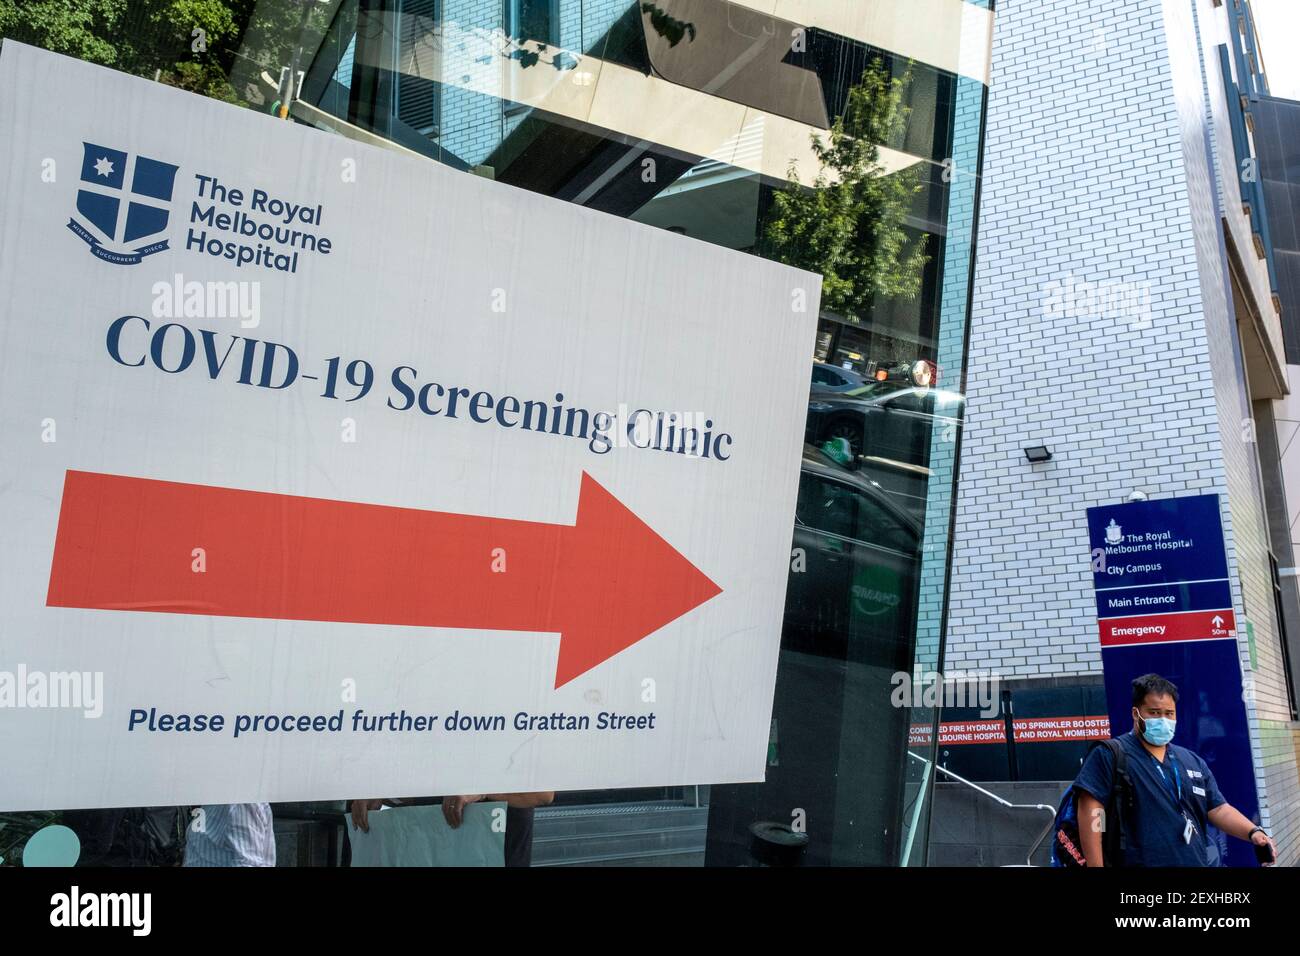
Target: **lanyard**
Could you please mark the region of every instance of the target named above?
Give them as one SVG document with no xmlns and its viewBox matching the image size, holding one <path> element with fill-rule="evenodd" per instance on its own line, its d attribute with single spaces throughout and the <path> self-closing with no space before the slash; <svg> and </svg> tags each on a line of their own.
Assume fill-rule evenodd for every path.
<svg viewBox="0 0 1300 956">
<path fill-rule="evenodd" d="M 1168 752 L 1168 758 L 1174 777 L 1176 788 L 1176 802 L 1180 811 L 1182 810 L 1181 798 L 1182 794 L 1181 781 L 1181 775 L 1176 760 L 1171 752 Z M 1162 765 L 1153 755 L 1149 754 L 1156 765 L 1164 784 L 1168 788 L 1168 778 Z"/>
</svg>

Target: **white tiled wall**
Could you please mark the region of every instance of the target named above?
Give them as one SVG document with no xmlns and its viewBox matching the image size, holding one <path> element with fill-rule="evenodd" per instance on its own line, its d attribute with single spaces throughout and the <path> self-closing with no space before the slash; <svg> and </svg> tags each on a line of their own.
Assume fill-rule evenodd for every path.
<svg viewBox="0 0 1300 956">
<path fill-rule="evenodd" d="M 950 669 L 994 668 L 1011 677 L 1099 674 L 1100 666 L 1084 511 L 1092 505 L 1123 502 L 1136 490 L 1154 498 L 1203 493 L 1221 494 L 1237 612 L 1255 626 L 1257 699 L 1251 707 L 1258 786 L 1276 832 L 1300 832 L 1294 751 L 1284 754 L 1285 697 L 1277 648 L 1260 489 L 1234 321 L 1225 286 L 1219 207 L 1205 131 L 1223 96 L 1213 44 L 1222 26 L 1211 0 L 1000 0 L 997 12 L 968 366 L 968 422 L 962 449 L 945 666 Z M 1052 290 L 1071 283 L 1122 284 L 1139 296 L 1136 309 L 1083 304 L 1064 315 L 1053 311 Z M 1047 444 L 1054 460 L 1031 466 L 1022 448 Z M 1199 51 L 1204 44 L 1211 73 L 1204 82 Z M 1251 667 L 1242 636 L 1243 670 Z"/>
</svg>

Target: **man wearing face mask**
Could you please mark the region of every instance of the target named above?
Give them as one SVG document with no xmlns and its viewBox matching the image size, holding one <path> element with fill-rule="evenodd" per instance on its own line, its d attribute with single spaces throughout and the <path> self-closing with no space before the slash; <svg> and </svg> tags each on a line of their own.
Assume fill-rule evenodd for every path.
<svg viewBox="0 0 1300 956">
<path fill-rule="evenodd" d="M 1123 860 L 1104 859 L 1102 828 L 1091 824 L 1104 819 L 1103 811 L 1113 792 L 1115 758 L 1107 747 L 1098 746 L 1090 753 L 1074 783 L 1079 792 L 1078 813 L 1080 839 L 1088 866 L 1177 867 L 1208 866 L 1207 828 L 1210 824 L 1227 834 L 1268 848 L 1275 860 L 1275 847 L 1268 834 L 1225 801 L 1206 762 L 1196 753 L 1172 743 L 1176 727 L 1177 687 L 1157 674 L 1148 674 L 1133 680 L 1132 708 L 1133 730 L 1117 738 L 1124 751 L 1132 801 L 1120 813 L 1126 844 Z"/>
</svg>

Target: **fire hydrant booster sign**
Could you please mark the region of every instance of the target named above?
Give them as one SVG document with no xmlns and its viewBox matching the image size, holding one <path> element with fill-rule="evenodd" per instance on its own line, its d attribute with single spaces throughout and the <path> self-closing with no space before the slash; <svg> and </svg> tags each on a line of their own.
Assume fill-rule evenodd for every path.
<svg viewBox="0 0 1300 956">
<path fill-rule="evenodd" d="M 632 787 L 761 780 L 764 774 L 820 279 L 814 275 L 8 41 L 0 51 L 0 457 L 0 809 L 104 807 Z"/>
</svg>

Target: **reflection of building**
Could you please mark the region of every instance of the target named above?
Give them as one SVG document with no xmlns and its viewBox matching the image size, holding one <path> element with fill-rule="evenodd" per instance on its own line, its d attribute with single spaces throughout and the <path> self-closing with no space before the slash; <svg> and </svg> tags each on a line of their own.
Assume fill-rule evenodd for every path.
<svg viewBox="0 0 1300 956">
<path fill-rule="evenodd" d="M 811 137 L 823 135 L 869 64 L 877 60 L 896 77 L 911 69 L 910 120 L 897 141 L 880 144 L 882 173 L 916 168 L 922 188 L 903 224 L 911 235 L 929 235 L 921 292 L 913 301 L 877 299 L 868 316 L 823 315 L 824 359 L 864 371 L 927 362 L 953 394 L 961 389 L 982 119 L 992 18 L 989 0 L 863 0 L 857 3 L 742 0 L 336 0 L 304 35 L 302 96 L 291 106 L 293 119 L 360 140 L 419 153 L 459 169 L 731 248 L 757 252 L 774 191 L 785 188 L 792 168 L 806 184 L 818 174 Z M 860 457 L 911 469 L 905 510 L 858 463 L 805 465 L 808 521 L 798 532 L 824 571 L 798 581 L 778 683 L 768 783 L 706 789 L 708 861 L 725 865 L 762 859 L 801 807 L 808 817 L 805 863 L 923 863 L 933 744 L 908 745 L 908 726 L 934 715 L 892 707 L 890 676 L 900 668 L 934 668 L 940 648 L 956 440 L 917 417 L 904 450 L 887 451 L 881 432 L 866 431 Z M 584 852 L 579 834 L 545 839 L 536 861 L 594 862 L 641 859 L 702 863 L 707 843 L 694 809 L 695 844 L 653 832 L 664 801 L 681 800 L 680 790 L 563 795 L 551 815 L 574 813 L 573 804 L 616 804 L 630 837 L 626 848 Z M 256 63 L 274 78 L 287 53 L 249 31 L 233 83 L 252 102 L 251 87 L 274 99 Z"/>
<path fill-rule="evenodd" d="M 1280 467 L 1263 475 L 1269 490 L 1269 529 L 1279 569 L 1279 595 L 1284 601 L 1291 662 L 1300 668 L 1300 593 L 1296 569 L 1300 561 L 1300 443 L 1295 440 L 1300 429 L 1300 102 L 1273 97 L 1258 91 L 1250 97 L 1253 139 L 1259 161 L 1259 180 L 1277 283 L 1277 294 L 1282 307 L 1282 327 L 1289 394 L 1268 406 L 1260 406 L 1260 412 L 1270 412 L 1276 421 L 1276 429 L 1261 431 L 1261 446 L 1268 444 Z"/>
<path fill-rule="evenodd" d="M 1269 107 L 1249 6 L 1244 0 L 1099 0 L 1050 0 L 1000 9 L 995 41 L 978 267 L 974 290 L 962 480 L 954 541 L 948 667 L 994 667 L 1029 691 L 1059 693 L 1077 708 L 1080 689 L 1100 684 L 1101 671 L 1085 508 L 1122 503 L 1138 492 L 1154 500 L 1210 493 L 1221 496 L 1251 735 L 1249 741 L 1263 820 L 1294 861 L 1300 830 L 1297 778 L 1296 594 L 1277 569 L 1294 565 L 1286 532 L 1300 491 L 1289 487 L 1290 511 L 1280 486 L 1272 406 L 1289 392 L 1278 265 L 1254 161 Z M 1189 732 L 1196 726 L 1196 695 L 1190 687 L 1184 701 Z M 1048 446 L 1050 461 L 1026 461 L 1029 446 Z"/>
<path fill-rule="evenodd" d="M 936 350 L 949 195 L 954 185 L 970 205 L 983 86 L 982 58 L 969 50 L 987 28 L 987 13 L 944 0 L 927 4 L 959 25 L 924 40 L 891 23 L 880 32 L 880 15 L 855 17 L 827 3 L 827 23 L 798 24 L 762 13 L 763 4 L 664 0 L 650 16 L 623 0 L 562 4 L 518 0 L 504 8 L 469 0 L 439 6 L 431 0 L 365 0 L 339 6 L 305 80 L 296 118 L 331 125 L 321 111 L 442 161 L 508 182 L 735 248 L 753 248 L 767 189 L 784 181 L 792 165 L 806 182 L 817 172 L 809 138 L 842 108 L 848 87 L 877 55 L 898 75 L 916 55 L 908 105 L 913 111 L 905 142 L 885 145 L 881 163 L 888 171 L 928 160 L 909 229 L 929 235 L 932 254 L 917 301 L 879 301 L 871 317 L 826 315 L 821 326 L 827 344 L 821 359 L 865 371 L 880 355 L 895 363 L 930 356 Z"/>
</svg>

